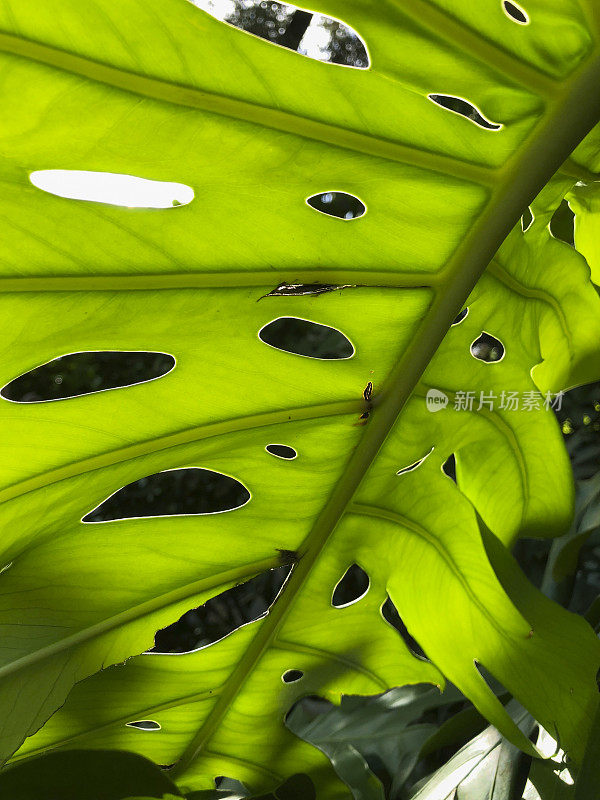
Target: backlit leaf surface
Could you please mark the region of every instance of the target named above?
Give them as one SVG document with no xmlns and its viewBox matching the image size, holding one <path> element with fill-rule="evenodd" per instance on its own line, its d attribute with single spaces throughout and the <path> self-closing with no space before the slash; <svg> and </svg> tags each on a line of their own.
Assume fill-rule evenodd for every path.
<svg viewBox="0 0 600 800">
<path fill-rule="evenodd" d="M 377 693 L 400 684 L 453 681 L 500 731 L 526 750 L 529 746 L 475 667 L 482 663 L 578 760 L 595 706 L 600 647 L 588 624 L 540 598 L 502 548 L 520 535 L 551 536 L 564 532 L 572 516 L 572 481 L 559 430 L 543 396 L 599 377 L 600 303 L 582 255 L 550 235 L 544 220 L 598 159 L 592 135 L 536 201 L 534 224 L 523 235 L 518 218 L 599 119 L 600 16 L 593 0 L 530 0 L 528 26 L 515 23 L 497 2 L 323 0 L 314 10 L 349 24 L 367 43 L 372 67 L 360 71 L 313 61 L 227 26 L 183 0 L 100 0 L 84 8 L 73 0 L 4 1 L 0 6 L 2 142 L 1 385 L 66 353 L 120 350 L 171 353 L 177 366 L 158 381 L 42 404 L 2 403 L 0 490 L 2 528 L 0 708 L 3 756 L 8 757 L 62 704 L 74 683 L 152 646 L 154 632 L 209 597 L 284 561 L 295 568 L 270 614 L 206 649 L 181 656 L 143 655 L 76 685 L 66 704 L 17 754 L 17 759 L 57 746 L 132 749 L 165 766 L 185 791 L 212 787 L 215 775 L 231 775 L 255 791 L 270 790 L 296 771 L 325 770 L 326 758 L 286 730 L 282 717 L 303 694 Z M 219 471 L 248 487 L 251 502 L 229 513 L 82 523 L 81 518 L 122 487 L 156 472 L 190 467 Z M 194 200 L 171 208 L 132 209 L 50 195 L 29 182 L 30 172 L 49 169 L 119 173 L 192 187 Z M 270 347 L 257 337 L 262 327 L 286 316 L 341 330 L 356 351 L 342 360 L 307 358 Z M 350 222 L 315 212 L 305 199 L 332 189 L 362 198 L 368 213 Z M 352 562 L 369 574 L 365 598 L 344 608 L 331 607 L 332 590 Z M 416 658 L 379 613 L 388 594 L 430 661 Z M 429 95 L 458 97 L 501 128 L 492 130 L 429 99 Z M 489 363 L 471 357 L 470 347 L 483 331 L 503 343 L 504 357 Z M 501 409 L 499 397 L 506 392 L 543 393 L 536 409 Z M 266 296 L 282 283 L 344 286 L 329 293 Z M 295 460 L 274 459 L 264 448 L 275 441 L 296 449 Z M 445 394 L 447 407 L 432 413 L 424 399 L 431 388 Z M 477 514 L 491 538 L 497 577 L 482 541 Z M 440 470 L 451 453 L 457 458 L 457 485 Z M 473 392 L 473 408 L 455 410 L 460 392 Z M 303 679 L 286 685 L 281 677 L 289 668 L 304 671 Z M 140 731 L 126 722 L 150 719 L 161 729 Z M 331 772 L 324 793 L 344 793 Z M 466 303 L 470 312 L 458 326 L 449 326 Z M 481 401 L 481 393 L 499 399 L 493 409 Z"/>
</svg>

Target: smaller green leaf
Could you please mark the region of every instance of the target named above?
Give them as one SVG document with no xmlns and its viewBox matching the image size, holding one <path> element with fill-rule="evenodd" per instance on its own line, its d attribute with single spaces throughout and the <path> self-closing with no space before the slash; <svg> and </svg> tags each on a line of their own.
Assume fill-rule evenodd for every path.
<svg viewBox="0 0 600 800">
<path fill-rule="evenodd" d="M 0 797 L 12 800 L 102 800 L 152 800 L 156 798 L 171 800 L 182 796 L 177 788 L 159 766 L 135 753 L 115 750 L 71 750 L 51 753 L 10 766 L 0 774 Z"/>
<path fill-rule="evenodd" d="M 454 686 L 448 686 L 443 694 L 434 686 L 423 684 L 399 687 L 376 697 L 343 696 L 340 707 L 333 706 L 327 711 L 314 715 L 303 701 L 295 705 L 286 720 L 286 725 L 297 735 L 317 747 L 327 755 L 339 776 L 351 789 L 355 798 L 382 798 L 382 787 L 369 768 L 376 762 L 382 765 L 395 786 L 403 785 L 415 766 L 421 746 L 435 732 L 435 725 L 418 721 L 425 712 L 457 702 L 463 697 Z"/>
</svg>

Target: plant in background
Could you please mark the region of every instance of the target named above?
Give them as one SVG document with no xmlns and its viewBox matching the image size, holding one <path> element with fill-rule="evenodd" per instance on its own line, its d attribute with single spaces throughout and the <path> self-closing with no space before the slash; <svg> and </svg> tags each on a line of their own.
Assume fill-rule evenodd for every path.
<svg viewBox="0 0 600 800">
<path fill-rule="evenodd" d="M 530 0 L 526 6 L 492 0 L 459 6 L 442 0 L 320 4 L 330 31 L 362 37 L 368 70 L 308 57 L 223 23 L 185 0 L 100 0 L 85 9 L 73 0 L 6 1 L 0 8 L 3 113 L 0 288 L 2 416 L 0 713 L 4 792 L 65 797 L 199 796 L 206 789 L 310 796 L 310 784 L 287 782 L 295 773 L 310 774 L 320 798 L 382 796 L 372 752 L 338 731 L 379 709 L 407 747 L 384 756 L 390 793 L 425 798 L 463 781 L 464 764 L 486 761 L 469 790 L 497 799 L 521 790 L 522 754 L 538 757 L 531 735 L 539 723 L 567 755 L 581 795 L 594 783 L 600 644 L 589 622 L 545 596 L 521 571 L 511 551 L 518 539 L 561 537 L 573 519 L 574 493 L 569 459 L 553 412 L 565 390 L 600 379 L 600 299 L 592 281 L 598 282 L 600 13 L 594 0 Z M 176 654 L 164 652 L 154 634 L 214 597 L 265 574 L 271 604 L 241 618 L 230 634 Z M 428 782 L 406 784 L 421 754 L 455 740 L 456 725 L 479 736 Z M 102 784 L 105 751 L 128 751 L 140 788 Z M 338 704 L 342 695 L 379 695 L 402 686 L 378 701 L 347 701 L 323 723 L 294 704 L 312 694 Z M 594 527 L 581 511 L 552 579 L 573 571 L 578 548 Z M 574 247 L 552 234 L 566 203 L 575 214 Z M 536 760 L 530 778 L 540 791 L 568 791 Z M 439 727 L 441 710 L 454 691 L 472 703 Z M 107 380 L 119 352 L 130 360 L 130 380 Z M 87 385 L 63 381 L 79 358 L 86 365 Z M 38 379 L 45 371 L 62 378 L 40 395 Z M 405 771 L 389 776 L 399 751 Z"/>
</svg>

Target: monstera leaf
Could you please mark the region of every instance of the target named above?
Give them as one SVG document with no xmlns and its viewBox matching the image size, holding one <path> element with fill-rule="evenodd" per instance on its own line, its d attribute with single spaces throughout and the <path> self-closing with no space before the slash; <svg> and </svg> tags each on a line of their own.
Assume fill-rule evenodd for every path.
<svg viewBox="0 0 600 800">
<path fill-rule="evenodd" d="M 583 257 L 546 229 L 552 213 L 570 191 L 591 216 L 594 190 L 595 133 L 575 149 L 600 118 L 600 18 L 595 0 L 530 0 L 524 13 L 499 0 L 382 2 L 323 0 L 315 10 L 347 22 L 367 43 L 371 68 L 360 70 L 311 60 L 229 27 L 184 0 L 101 0 L 83 5 L 73 0 L 5 0 L 0 9 L 3 115 L 2 142 L 1 385 L 59 357 L 75 353 L 128 351 L 171 354 L 177 365 L 160 379 L 49 402 L 2 402 L 2 616 L 0 710 L 3 758 L 9 758 L 71 694 L 65 706 L 18 750 L 15 761 L 52 748 L 125 748 L 167 766 L 183 792 L 211 787 L 214 775 L 234 776 L 254 791 L 269 791 L 292 773 L 320 771 L 323 797 L 344 792 L 323 755 L 284 728 L 284 715 L 297 698 L 313 692 L 337 701 L 341 693 L 374 694 L 396 685 L 451 680 L 502 733 L 526 751 L 532 749 L 477 669 L 483 666 L 559 740 L 577 763 L 596 707 L 600 646 L 588 624 L 553 605 L 529 585 L 506 549 L 518 535 L 553 536 L 566 531 L 573 510 L 572 479 L 557 425 L 546 407 L 550 394 L 599 377 L 600 304 Z M 214 595 L 282 563 L 294 568 L 269 614 L 210 647 L 184 655 L 143 655 L 99 672 L 151 647 L 155 632 Z M 248 503 L 224 514 L 186 513 L 95 522 L 82 519 L 121 488 L 144 477 L 185 468 L 219 472 L 246 486 Z M 44 170 L 84 170 L 175 183 L 172 208 L 125 208 L 43 192 Z M 286 350 L 267 345 L 257 334 L 276 319 L 302 319 L 345 335 L 344 358 L 300 356 L 294 336 Z M 346 220 L 318 212 L 304 200 L 335 191 L 359 198 L 367 213 Z M 354 562 L 369 576 L 368 593 L 352 605 L 333 607 L 332 590 Z M 416 657 L 380 613 L 388 595 L 428 659 Z M 534 222 L 524 233 L 518 218 L 560 167 L 532 207 Z M 294 449 L 295 459 L 280 459 L 265 449 L 275 443 Z M 529 401 L 518 411 L 503 401 L 510 391 Z M 440 468 L 454 453 L 457 484 Z M 154 721 L 143 730 L 127 722 Z"/>
</svg>

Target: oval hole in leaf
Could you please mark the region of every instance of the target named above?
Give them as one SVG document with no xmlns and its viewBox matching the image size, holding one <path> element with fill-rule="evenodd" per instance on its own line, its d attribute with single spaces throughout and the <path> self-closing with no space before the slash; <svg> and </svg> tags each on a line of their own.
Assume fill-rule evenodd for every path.
<svg viewBox="0 0 600 800">
<path fill-rule="evenodd" d="M 471 343 L 470 350 L 471 355 L 476 359 L 486 363 L 493 363 L 501 361 L 504 357 L 505 353 L 505 348 L 501 341 L 487 332 L 482 331 L 481 335 Z"/>
<path fill-rule="evenodd" d="M 502 128 L 502 124 L 496 123 L 489 120 L 481 113 L 479 109 L 470 102 L 462 98 L 454 96 L 439 94 L 428 94 L 428 99 L 445 109 L 457 114 L 465 118 L 479 127 L 488 130 L 496 131 Z"/>
<path fill-rule="evenodd" d="M 158 654 L 181 654 L 193 652 L 209 646 L 222 639 L 241 627 L 264 617 L 271 605 L 275 602 L 291 571 L 291 564 L 269 570 L 249 580 L 223 592 L 210 599 L 203 605 L 185 612 L 177 621 L 157 632 L 155 636 L 155 646 L 147 653 Z"/>
<path fill-rule="evenodd" d="M 94 523 L 135 518 L 143 518 L 165 516 L 200 515 L 221 513 L 238 509 L 250 501 L 250 493 L 242 483 L 234 478 L 212 470 L 200 468 L 182 468 L 160 472 L 140 479 L 120 489 L 91 511 L 81 520 L 85 523 Z"/>
<path fill-rule="evenodd" d="M 357 602 L 367 594 L 370 584 L 370 579 L 366 572 L 359 566 L 355 563 L 351 564 L 336 585 L 332 594 L 331 605 L 336 608 L 343 608 L 351 605 Z"/>
<path fill-rule="evenodd" d="M 365 42 L 354 29 L 337 19 L 314 13 L 290 4 L 244 0 L 234 0 L 228 3 L 215 3 L 210 0 L 191 0 L 192 3 L 217 19 L 271 43 L 319 61 L 366 70 L 370 62 Z"/>
<path fill-rule="evenodd" d="M 258 333 L 259 338 L 266 344 L 280 350 L 302 356 L 322 360 L 341 360 L 351 358 L 355 351 L 351 342 L 342 332 L 332 327 L 296 317 L 280 317 L 265 325 Z"/>
<path fill-rule="evenodd" d="M 446 476 L 450 478 L 456 483 L 456 462 L 455 455 L 452 453 L 441 466 L 441 470 Z"/>
<path fill-rule="evenodd" d="M 521 227 L 523 232 L 526 232 L 530 228 L 534 221 L 534 216 L 529 205 L 523 213 L 521 217 Z"/>
<path fill-rule="evenodd" d="M 432 446 L 430 450 L 420 459 L 409 465 L 399 470 L 396 474 L 401 475 L 416 470 L 428 457 L 433 451 L 434 447 Z"/>
<path fill-rule="evenodd" d="M 469 307 L 467 306 L 457 315 L 451 324 L 452 327 L 458 325 L 464 321 L 468 315 L 469 311 Z"/>
<path fill-rule="evenodd" d="M 33 403 L 67 399 L 108 390 L 127 387 L 155 380 L 169 373 L 175 366 L 174 356 L 162 352 L 112 351 L 85 351 L 62 356 L 25 373 L 7 384 L 0 390 L 0 394 L 4 399 L 19 403 Z"/>
<path fill-rule="evenodd" d="M 139 721 L 125 723 L 127 727 L 131 727 L 147 731 L 156 731 L 161 729 L 161 725 L 153 720 L 143 720 Z"/>
<path fill-rule="evenodd" d="M 556 238 L 574 247 L 574 215 L 567 201 L 563 199 L 550 220 L 549 227 L 551 234 Z"/>
<path fill-rule="evenodd" d="M 386 600 L 382 605 L 380 610 L 383 619 L 395 629 L 401 636 L 405 644 L 412 654 L 419 659 L 429 661 L 425 653 L 419 644 L 411 635 L 406 627 L 389 595 Z"/>
<path fill-rule="evenodd" d="M 293 448 L 289 446 L 280 444 L 268 444 L 265 449 L 269 453 L 278 458 L 286 460 L 294 460 L 297 456 L 297 451 Z"/>
<path fill-rule="evenodd" d="M 282 676 L 283 683 L 291 683 L 299 681 L 304 675 L 303 671 L 295 669 L 290 669 L 285 672 Z"/>
<path fill-rule="evenodd" d="M 76 170 L 47 169 L 32 172 L 29 177 L 32 184 L 43 191 L 63 198 L 96 202 L 130 208 L 158 208 L 162 209 L 189 204 L 194 199 L 194 193 L 191 187 L 181 183 L 152 180 L 125 174 Z"/>
<path fill-rule="evenodd" d="M 509 0 L 503 0 L 502 5 L 504 12 L 511 20 L 519 24 L 525 25 L 529 24 L 529 17 L 525 10 L 518 4 Z"/>
<path fill-rule="evenodd" d="M 326 215 L 336 217 L 345 220 L 350 220 L 358 218 L 362 216 L 366 213 L 366 206 L 359 198 L 351 194 L 345 192 L 335 191 L 330 191 L 319 194 L 316 194 L 306 199 L 306 203 L 312 208 L 321 213 Z"/>
</svg>

